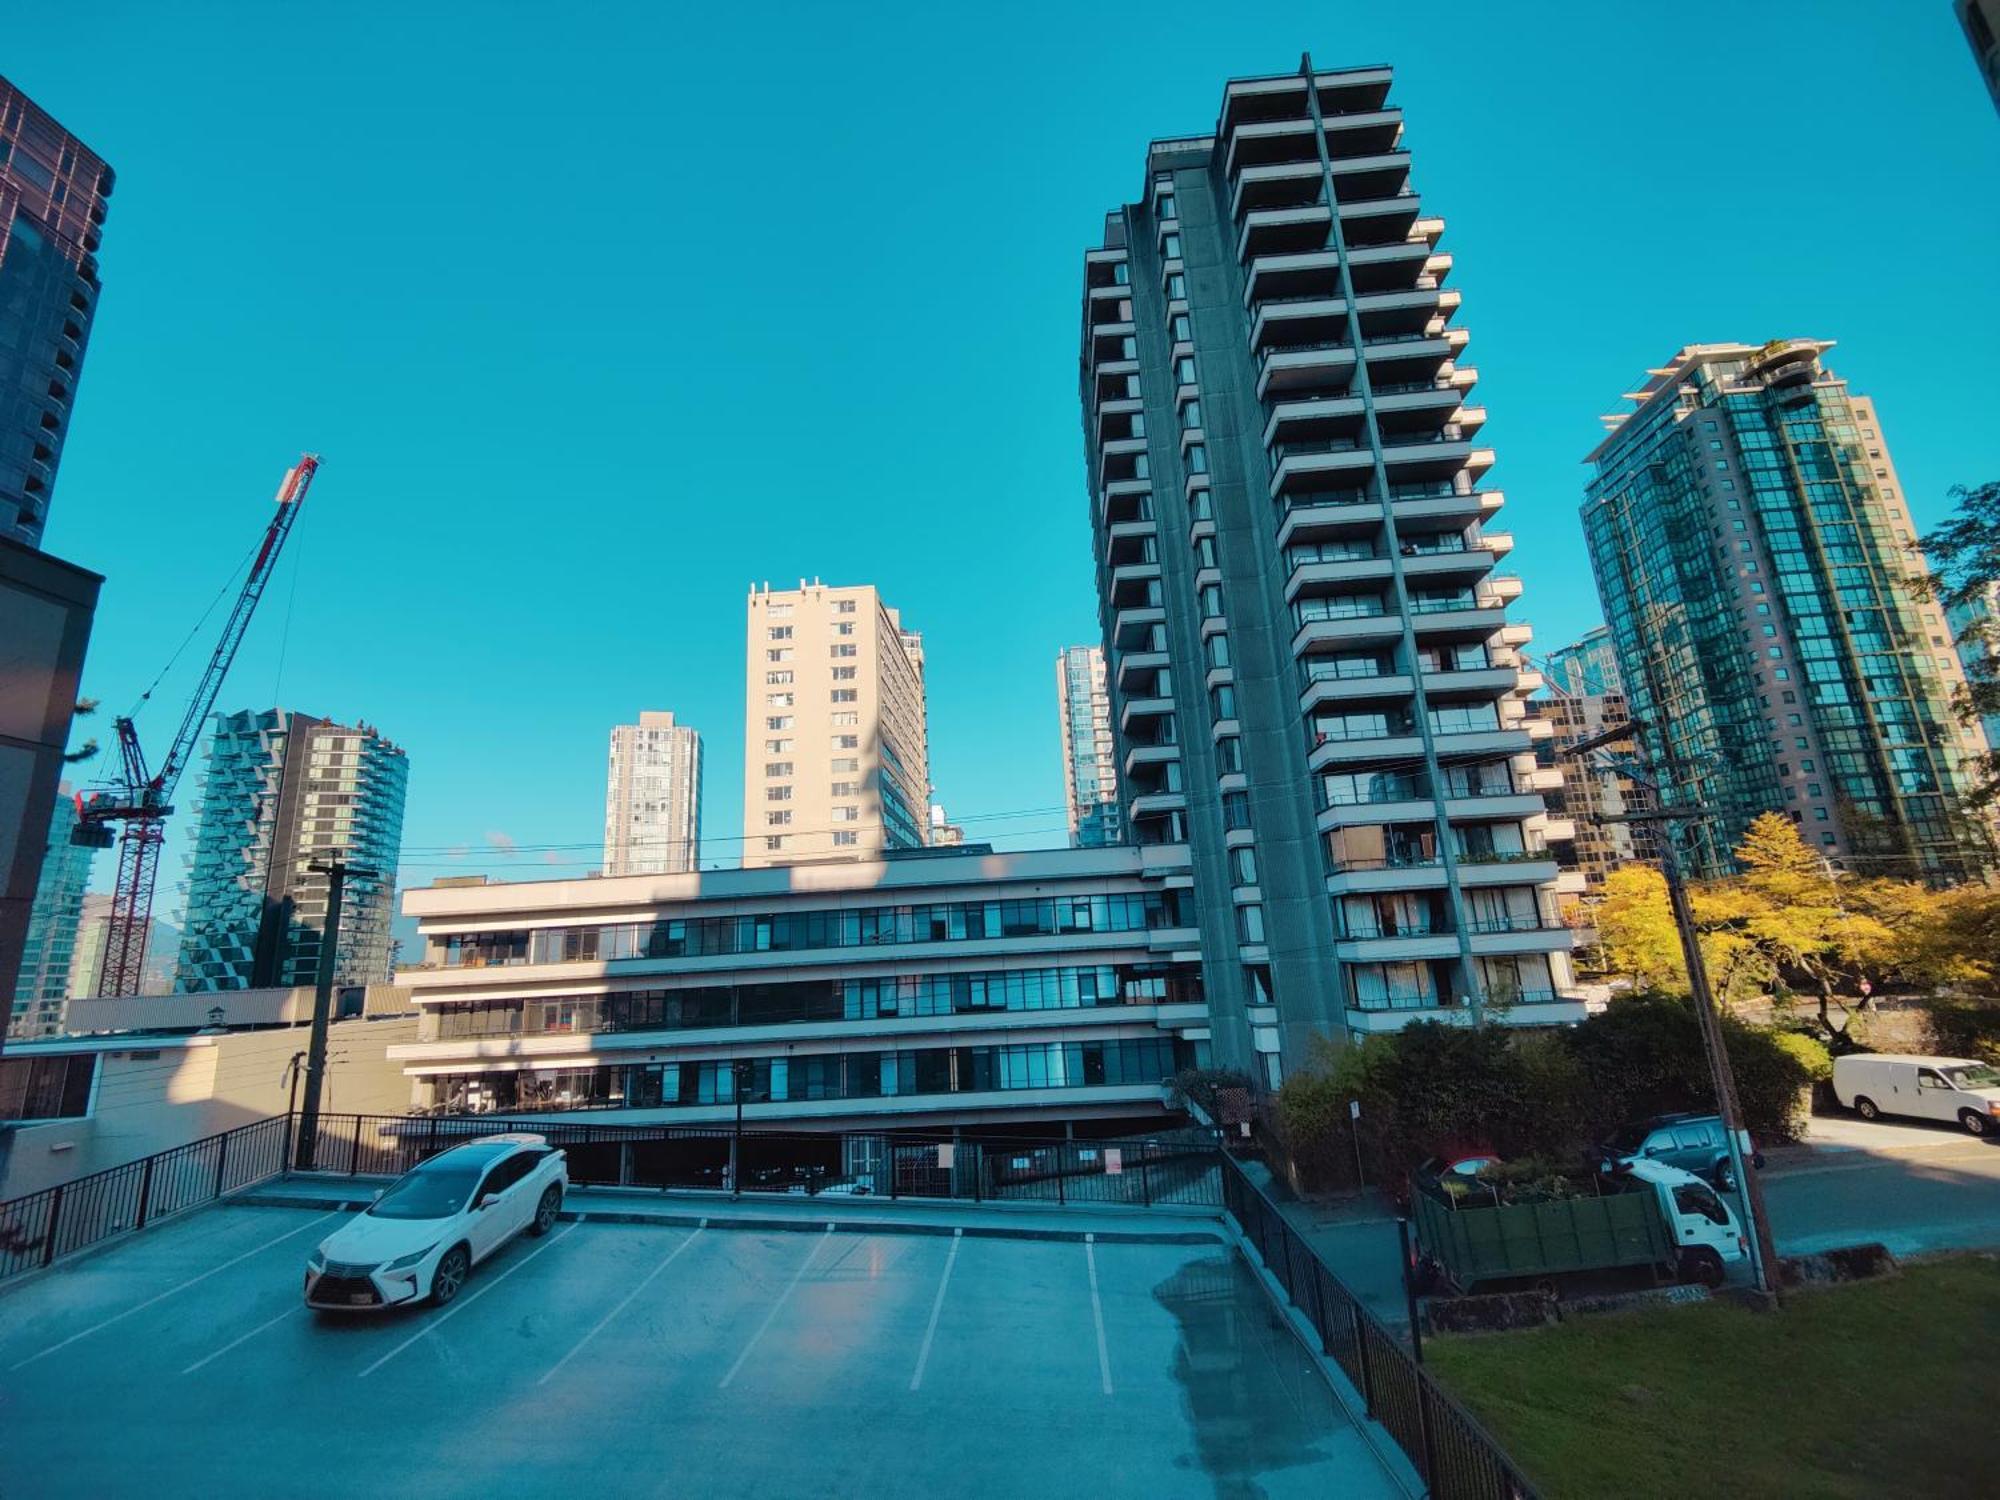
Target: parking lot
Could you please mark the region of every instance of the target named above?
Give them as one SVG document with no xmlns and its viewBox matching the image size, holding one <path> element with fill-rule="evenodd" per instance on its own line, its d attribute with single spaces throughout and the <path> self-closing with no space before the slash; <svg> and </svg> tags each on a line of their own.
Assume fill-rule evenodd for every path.
<svg viewBox="0 0 2000 1500">
<path fill-rule="evenodd" d="M 1243 1265 L 1223 1245 L 1086 1243 L 1019 1238 L 580 1223 L 516 1243 L 479 1269 L 451 1309 L 320 1320 L 299 1303 L 304 1255 L 345 1216 L 313 1209 L 231 1206 L 196 1213 L 0 1294 L 0 1495 L 274 1496 L 576 1494 L 784 1496 L 1269 1496 L 1387 1495 L 1395 1492 L 1308 1358 Z"/>
</svg>

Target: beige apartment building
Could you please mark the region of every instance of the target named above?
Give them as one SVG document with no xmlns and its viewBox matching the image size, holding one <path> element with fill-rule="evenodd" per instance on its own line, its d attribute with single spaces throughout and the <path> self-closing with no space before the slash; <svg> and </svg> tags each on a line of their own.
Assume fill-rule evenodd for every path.
<svg viewBox="0 0 2000 1500">
<path fill-rule="evenodd" d="M 930 793 L 922 636 L 907 629 L 873 586 L 829 587 L 815 581 L 790 591 L 753 586 L 747 607 L 744 819 L 742 865 L 752 869 L 810 860 L 871 857 L 886 849 L 924 846 Z"/>
</svg>

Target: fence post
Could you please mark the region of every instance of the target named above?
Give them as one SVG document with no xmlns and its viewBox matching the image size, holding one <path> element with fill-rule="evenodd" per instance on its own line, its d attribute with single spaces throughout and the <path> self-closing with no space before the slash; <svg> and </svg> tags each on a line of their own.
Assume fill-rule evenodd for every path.
<svg viewBox="0 0 2000 1500">
<path fill-rule="evenodd" d="M 218 1159 L 213 1197 L 220 1198 L 224 1190 L 226 1170 L 229 1152 L 230 1132 L 225 1132 L 220 1135 L 218 1146 Z"/>
<path fill-rule="evenodd" d="M 294 1113 L 288 1110 L 284 1116 L 281 1137 L 281 1150 L 278 1162 L 278 1174 L 282 1176 L 292 1170 L 292 1149 Z"/>
<path fill-rule="evenodd" d="M 141 1230 L 147 1221 L 156 1156 L 148 1156 L 143 1163 L 139 1197 L 134 1227 Z"/>
<path fill-rule="evenodd" d="M 1148 1156 L 1141 1154 L 1140 1173 L 1142 1188 L 1142 1199 L 1144 1206 L 1150 1207 L 1152 1203 L 1152 1197 L 1150 1189 L 1150 1161 Z"/>
<path fill-rule="evenodd" d="M 1066 1204 L 1065 1171 L 1064 1151 L 1059 1145 L 1056 1149 L 1056 1169 L 1055 1173 L 1059 1206 Z"/>
<path fill-rule="evenodd" d="M 892 1140 L 887 1142 L 885 1156 L 889 1186 L 889 1196 L 892 1201 L 898 1196 L 898 1185 L 896 1167 L 896 1145 Z"/>
<path fill-rule="evenodd" d="M 1361 1381 L 1366 1412 L 1371 1419 L 1376 1416 L 1376 1401 L 1372 1371 L 1372 1363 L 1364 1326 L 1358 1305 L 1350 1305 L 1348 1310 L 1350 1324 L 1355 1341 L 1362 1380 Z"/>
<path fill-rule="evenodd" d="M 1420 1367 L 1413 1370 L 1416 1385 L 1418 1421 L 1422 1464 L 1421 1477 L 1428 1488 L 1435 1489 L 1437 1468 L 1435 1441 L 1430 1412 L 1431 1383 L 1427 1373 Z"/>
<path fill-rule="evenodd" d="M 53 1190 L 47 1220 L 47 1233 L 42 1261 L 44 1267 L 48 1266 L 55 1258 L 65 1191 L 65 1185 L 57 1185 Z"/>
<path fill-rule="evenodd" d="M 982 1201 L 982 1180 L 984 1169 L 984 1156 L 983 1147 L 973 1142 L 967 1142 L 960 1148 L 971 1151 L 973 1200 L 976 1204 Z"/>
<path fill-rule="evenodd" d="M 362 1117 L 358 1113 L 353 1117 L 353 1126 L 352 1143 L 350 1152 L 349 1175 L 353 1176 L 358 1174 L 358 1163 L 360 1148 L 360 1140 L 362 1125 Z"/>
</svg>

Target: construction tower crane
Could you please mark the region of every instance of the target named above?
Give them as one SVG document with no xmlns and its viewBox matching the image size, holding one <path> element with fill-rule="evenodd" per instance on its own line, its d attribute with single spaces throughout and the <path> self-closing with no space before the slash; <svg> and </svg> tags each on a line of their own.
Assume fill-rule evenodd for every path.
<svg viewBox="0 0 2000 1500">
<path fill-rule="evenodd" d="M 178 730 L 157 770 L 149 771 L 132 717 L 114 720 L 122 766 L 117 778 L 77 798 L 78 821 L 71 834 L 72 843 L 106 849 L 113 843 L 109 824 L 122 823 L 117 872 L 97 992 L 104 997 L 139 993 L 159 856 L 176 786 L 192 755 L 320 463 L 316 455 L 306 454 L 287 472 L 275 498 L 277 508 L 201 678 L 184 711 Z"/>
</svg>

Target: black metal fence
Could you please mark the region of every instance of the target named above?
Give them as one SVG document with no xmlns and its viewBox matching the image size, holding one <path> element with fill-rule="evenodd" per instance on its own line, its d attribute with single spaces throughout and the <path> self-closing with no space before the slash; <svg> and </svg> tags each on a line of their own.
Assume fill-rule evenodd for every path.
<svg viewBox="0 0 2000 1500">
<path fill-rule="evenodd" d="M 1311 1321 L 1326 1355 L 1335 1361 L 1365 1398 L 1368 1414 L 1383 1426 L 1414 1465 L 1431 1495 L 1439 1500 L 1534 1500 L 1534 1488 L 1477 1420 L 1433 1381 L 1407 1344 L 1369 1312 L 1291 1225 L 1271 1199 L 1233 1160 L 1223 1159 L 1220 1172 L 1224 1205 L 1293 1303 Z"/>
<path fill-rule="evenodd" d="M 282 1172 L 292 1125 L 289 1116 L 276 1116 L 196 1141 L 0 1204 L 0 1281 L 39 1268 L 119 1234 L 144 1228 L 149 1222 L 194 1208 Z"/>
<path fill-rule="evenodd" d="M 1213 1132 L 1197 1128 L 1108 1140 L 997 1137 L 940 1137 L 873 1132 L 735 1131 L 727 1126 L 621 1125 L 488 1116 L 324 1115 L 319 1121 L 314 1168 L 348 1174 L 398 1174 L 455 1144 L 506 1131 L 533 1132 L 565 1150 L 572 1183 L 646 1188 L 1091 1205 L 1221 1207 L 1219 1157 Z"/>
</svg>

